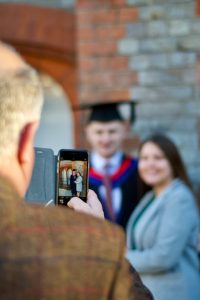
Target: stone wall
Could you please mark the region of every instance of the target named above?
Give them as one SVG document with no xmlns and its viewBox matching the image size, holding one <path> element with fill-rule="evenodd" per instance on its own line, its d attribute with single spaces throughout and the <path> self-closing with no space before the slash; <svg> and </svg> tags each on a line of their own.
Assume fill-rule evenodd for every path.
<svg viewBox="0 0 200 300">
<path fill-rule="evenodd" d="M 81 102 L 88 102 L 108 99 L 112 100 L 123 99 L 137 99 L 138 103 L 136 110 L 137 120 L 132 131 L 131 137 L 132 141 L 137 134 L 141 139 L 154 131 L 162 131 L 171 137 L 177 144 L 188 167 L 191 178 L 195 184 L 200 185 L 200 58 L 200 1 L 190 0 L 150 0 L 77 0 L 78 47 L 80 74 L 80 86 L 79 93 Z M 130 143 L 130 148 L 134 145 Z"/>
<path fill-rule="evenodd" d="M 20 3 L 36 5 L 48 7 L 54 7 L 71 10 L 72 9 L 74 9 L 75 1 L 76 0 L 5 0 L 0 0 L 0 3 L 14 3 L 12 4 Z"/>
<path fill-rule="evenodd" d="M 138 76 L 138 84 L 130 88 L 131 97 L 138 99 L 139 103 L 137 112 L 138 120 L 135 125 L 135 129 L 141 136 L 145 136 L 153 131 L 163 131 L 172 137 L 181 150 L 183 157 L 187 164 L 191 176 L 194 182 L 200 183 L 199 173 L 200 169 L 200 136 L 198 128 L 200 112 L 200 91 L 198 73 L 198 54 L 200 51 L 200 18 L 198 18 L 196 8 L 196 1 L 176 1 L 176 5 L 171 1 L 154 1 L 156 4 L 148 5 L 149 1 L 129 0 L 128 3 L 131 7 L 136 5 L 139 10 L 139 22 L 133 23 L 127 25 L 127 34 L 119 43 L 119 51 L 121 55 L 127 55 L 129 58 L 129 68 L 137 72 Z M 132 48 L 128 45 L 133 44 Z"/>
</svg>

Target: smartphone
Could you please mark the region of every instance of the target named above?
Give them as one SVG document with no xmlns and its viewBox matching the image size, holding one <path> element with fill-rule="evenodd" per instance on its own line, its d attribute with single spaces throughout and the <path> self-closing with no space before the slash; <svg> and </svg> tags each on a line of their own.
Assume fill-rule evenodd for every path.
<svg viewBox="0 0 200 300">
<path fill-rule="evenodd" d="M 86 202 L 87 198 L 88 188 L 88 179 L 89 167 L 88 152 L 85 150 L 73 150 L 61 149 L 58 154 L 57 159 L 57 178 L 56 201 L 56 205 L 64 205 L 66 206 L 68 202 L 72 197 L 76 196 Z"/>
</svg>

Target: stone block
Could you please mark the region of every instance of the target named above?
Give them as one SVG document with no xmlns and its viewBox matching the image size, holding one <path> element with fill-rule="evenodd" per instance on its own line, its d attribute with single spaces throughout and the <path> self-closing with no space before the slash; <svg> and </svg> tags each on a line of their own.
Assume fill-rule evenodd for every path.
<svg viewBox="0 0 200 300">
<path fill-rule="evenodd" d="M 144 21 L 151 20 L 165 19 L 182 18 L 193 18 L 195 15 L 195 2 L 193 1 L 188 2 L 190 3 L 176 3 L 176 5 L 170 3 L 169 5 L 166 1 L 166 3 L 161 5 L 157 5 L 145 6 L 140 8 L 140 19 Z"/>
<path fill-rule="evenodd" d="M 190 21 L 188 20 L 182 19 L 184 20 L 180 19 L 182 20 L 178 19 L 180 20 L 174 20 L 170 21 L 169 26 L 169 31 L 170 35 L 175 36 L 182 36 L 187 35 L 191 32 Z"/>
<path fill-rule="evenodd" d="M 199 101 L 200 97 L 200 86 L 198 85 L 196 85 L 194 89 L 194 99 L 197 101 Z"/>
<path fill-rule="evenodd" d="M 167 22 L 166 21 L 156 20 L 157 21 L 153 21 L 149 22 L 147 27 L 148 29 L 148 36 L 151 37 L 165 36 L 167 35 L 169 31 L 169 27 Z"/>
<path fill-rule="evenodd" d="M 118 50 L 119 54 L 124 55 L 130 55 L 138 52 L 139 48 L 139 44 L 138 40 L 133 40 L 135 39 L 126 38 L 128 39 L 122 39 L 118 44 Z"/>
<path fill-rule="evenodd" d="M 164 1 L 162 0 L 127 0 L 127 4 L 130 5 L 134 5 L 134 6 L 136 5 L 141 6 L 139 5 L 159 4 L 163 4 Z M 178 3 L 182 3 L 194 1 L 194 0 L 168 0 L 164 2 L 175 4 L 174 3 L 174 2 Z"/>
<path fill-rule="evenodd" d="M 158 101 L 150 102 L 151 101 L 141 103 L 137 105 L 136 110 L 136 114 L 138 118 L 153 118 L 158 119 L 156 118 L 171 117 L 176 118 L 180 116 L 185 115 L 186 113 L 184 105 L 180 102 L 176 101 L 164 101 L 160 100 L 162 101 Z"/>
<path fill-rule="evenodd" d="M 195 1 L 190 1 L 186 3 L 178 3 L 174 4 L 174 3 L 167 5 L 166 6 L 167 11 L 168 13 L 168 17 L 171 18 L 191 18 L 195 17 L 196 13 L 195 12 Z"/>
<path fill-rule="evenodd" d="M 151 53 L 156 52 L 161 53 L 159 52 L 171 51 L 175 51 L 176 47 L 176 39 L 172 37 L 167 37 L 163 38 L 146 39 L 139 41 L 139 51 L 143 53 L 147 53 L 149 52 Z"/>
<path fill-rule="evenodd" d="M 195 116 L 199 116 L 200 114 L 200 103 L 199 99 L 196 99 L 196 102 L 195 100 L 189 101 L 191 102 L 186 103 L 186 109 L 188 113 L 189 114 Z"/>
<path fill-rule="evenodd" d="M 133 70 L 137 70 L 137 71 L 149 69 L 164 69 L 168 68 L 168 58 L 167 54 L 163 53 L 158 53 L 154 54 L 150 54 L 136 55 L 131 56 L 131 57 L 129 61 L 129 68 Z"/>
<path fill-rule="evenodd" d="M 199 184 L 200 186 L 200 178 L 199 174 L 200 170 L 199 164 L 195 163 L 191 164 L 187 164 L 187 169 L 192 182 L 197 190 L 198 187 L 198 191 L 200 189 Z"/>
<path fill-rule="evenodd" d="M 169 67 L 188 67 L 195 66 L 196 62 L 196 54 L 193 52 L 174 52 L 176 53 L 168 54 L 167 53 L 168 59 L 168 63 Z"/>
<path fill-rule="evenodd" d="M 162 71 L 143 71 L 139 72 L 138 76 L 139 82 L 141 86 L 161 86 L 166 84 L 169 85 L 193 84 L 195 83 L 196 77 L 196 70 L 193 68 L 189 68 L 185 69 L 174 69 Z"/>
<path fill-rule="evenodd" d="M 198 141 L 196 132 L 192 132 L 191 130 L 190 134 L 186 133 L 183 131 L 176 131 L 174 130 L 169 132 L 169 136 L 176 144 L 178 148 L 183 150 L 184 149 L 188 149 L 188 144 L 189 146 L 189 150 L 190 148 L 192 152 L 193 150 L 194 149 L 198 149 Z"/>
<path fill-rule="evenodd" d="M 138 5 L 148 5 L 149 4 L 149 0 L 127 0 L 127 4 L 130 5 L 135 5 L 133 6 Z"/>
<path fill-rule="evenodd" d="M 152 5 L 150 6 L 145 6 L 140 8 L 140 18 L 142 21 L 146 21 L 155 20 L 164 19 L 166 18 L 166 14 L 165 9 L 163 6 L 157 5 Z"/>
<path fill-rule="evenodd" d="M 180 112 L 180 116 L 177 118 L 178 117 L 169 116 L 169 115 L 162 117 L 158 116 L 155 118 L 137 118 L 135 123 L 134 126 L 138 132 L 143 131 L 147 128 L 151 129 L 151 131 L 155 131 L 159 129 L 164 132 L 166 132 L 170 130 L 173 131 L 173 130 L 178 131 L 183 131 L 189 133 L 192 131 L 194 132 L 196 129 L 197 123 L 197 119 L 193 117 L 189 116 L 186 119 Z"/>
<path fill-rule="evenodd" d="M 192 164 L 190 165 L 194 164 L 194 162 L 198 163 L 199 167 L 200 170 L 200 152 L 197 150 L 199 149 L 191 148 L 191 146 L 187 144 L 185 145 L 184 146 L 184 147 L 181 152 L 183 160 L 189 165 Z"/>
<path fill-rule="evenodd" d="M 154 70 L 162 70 L 172 68 L 182 68 L 195 67 L 196 63 L 197 56 L 195 53 L 191 52 L 176 52 L 172 53 L 158 53 L 148 54 L 136 55 L 132 55 L 129 60 L 129 68 L 136 71 L 153 69 Z"/>
<path fill-rule="evenodd" d="M 197 19 L 198 18 L 190 20 L 191 33 L 192 32 L 194 34 L 200 34 L 200 19 L 199 18 Z"/>
<path fill-rule="evenodd" d="M 178 86 L 168 86 L 164 85 L 166 86 L 156 87 L 145 87 L 133 86 L 130 88 L 130 92 L 131 98 L 136 99 L 137 99 L 142 102 L 145 101 L 166 101 L 166 99 L 171 100 L 178 100 L 180 101 L 185 100 L 192 99 L 193 95 L 193 91 L 194 91 L 192 86 L 186 86 L 182 85 Z"/>
<path fill-rule="evenodd" d="M 141 22 L 136 22 L 128 24 L 127 25 L 127 37 L 130 38 L 141 38 L 147 36 L 148 28 L 148 27 L 147 23 Z"/>
<path fill-rule="evenodd" d="M 182 51 L 199 51 L 200 47 L 200 36 L 198 35 L 190 35 L 188 36 L 179 38 L 177 41 L 177 49 L 181 50 Z"/>
</svg>

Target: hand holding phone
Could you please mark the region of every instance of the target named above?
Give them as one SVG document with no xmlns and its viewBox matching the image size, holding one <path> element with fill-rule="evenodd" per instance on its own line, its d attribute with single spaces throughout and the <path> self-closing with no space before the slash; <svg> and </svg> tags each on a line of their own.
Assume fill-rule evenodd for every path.
<svg viewBox="0 0 200 300">
<path fill-rule="evenodd" d="M 87 198 L 88 188 L 88 171 L 89 167 L 88 156 L 88 152 L 84 150 L 69 150 L 63 149 L 58 152 L 57 169 L 57 183 L 56 200 L 56 204 L 60 205 L 64 205 L 66 206 L 69 201 L 72 197 L 76 196 L 86 202 Z"/>
<path fill-rule="evenodd" d="M 68 202 L 67 206 L 75 210 L 75 211 L 84 213 L 98 217 L 104 219 L 104 214 L 103 209 L 101 203 L 98 198 L 95 192 L 89 189 L 87 199 L 87 203 L 84 202 L 78 198 L 73 198 Z"/>
</svg>

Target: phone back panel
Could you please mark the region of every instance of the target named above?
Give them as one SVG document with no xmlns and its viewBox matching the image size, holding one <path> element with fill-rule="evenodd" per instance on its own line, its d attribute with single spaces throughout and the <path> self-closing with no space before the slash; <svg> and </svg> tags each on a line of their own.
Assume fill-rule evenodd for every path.
<svg viewBox="0 0 200 300">
<path fill-rule="evenodd" d="M 52 203 L 53 205 L 55 202 L 56 180 L 56 156 L 54 156 L 53 150 L 45 148 L 35 148 L 35 162 L 32 176 L 30 184 L 27 192 L 25 198 L 27 202 L 34 203 L 41 203 L 45 205 L 46 204 L 51 200 L 53 200 Z"/>
</svg>

